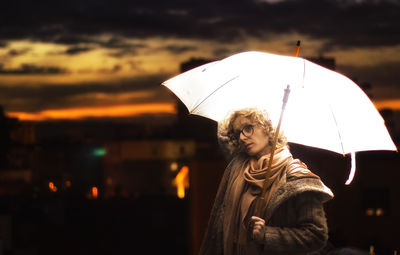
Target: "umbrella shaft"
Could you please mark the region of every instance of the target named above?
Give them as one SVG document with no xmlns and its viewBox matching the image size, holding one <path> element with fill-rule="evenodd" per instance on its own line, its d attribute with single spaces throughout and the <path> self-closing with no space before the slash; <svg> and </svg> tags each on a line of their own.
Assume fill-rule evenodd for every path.
<svg viewBox="0 0 400 255">
<path fill-rule="evenodd" d="M 271 173 L 271 169 L 274 155 L 278 138 L 280 130 L 281 123 L 282 121 L 285 108 L 288 98 L 290 91 L 290 86 L 288 85 L 286 89 L 284 94 L 282 107 L 280 117 L 275 133 L 272 146 L 271 145 L 271 150 L 270 161 L 269 159 L 266 175 L 266 177 L 264 181 L 263 188 L 261 193 L 260 195 L 262 199 L 263 197 L 264 199 Z M 257 207 L 255 212 L 257 216 L 261 216 L 262 204 L 263 203 L 259 203 Z"/>
</svg>

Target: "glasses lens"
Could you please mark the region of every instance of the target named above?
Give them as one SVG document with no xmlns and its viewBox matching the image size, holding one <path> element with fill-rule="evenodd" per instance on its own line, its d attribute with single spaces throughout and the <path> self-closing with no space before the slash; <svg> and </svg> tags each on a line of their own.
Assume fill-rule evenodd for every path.
<svg viewBox="0 0 400 255">
<path fill-rule="evenodd" d="M 243 135 L 247 137 L 251 136 L 253 133 L 253 125 L 246 125 L 242 130 Z"/>
</svg>

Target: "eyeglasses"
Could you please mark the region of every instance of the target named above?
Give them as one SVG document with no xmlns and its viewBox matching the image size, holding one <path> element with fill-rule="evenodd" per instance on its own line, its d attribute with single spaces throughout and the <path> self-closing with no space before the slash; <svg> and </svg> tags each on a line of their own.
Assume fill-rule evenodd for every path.
<svg viewBox="0 0 400 255">
<path fill-rule="evenodd" d="M 239 141 L 240 137 L 240 134 L 242 134 L 246 137 L 249 138 L 252 134 L 253 136 L 254 131 L 254 127 L 255 125 L 250 124 L 246 124 L 240 131 L 235 131 L 233 134 L 233 138 L 238 141 Z"/>
</svg>

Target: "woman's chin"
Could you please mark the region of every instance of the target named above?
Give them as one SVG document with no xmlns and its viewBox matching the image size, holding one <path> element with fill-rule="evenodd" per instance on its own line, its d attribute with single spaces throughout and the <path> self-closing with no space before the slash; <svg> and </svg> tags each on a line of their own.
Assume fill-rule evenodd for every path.
<svg viewBox="0 0 400 255">
<path fill-rule="evenodd" d="M 257 153 L 251 150 L 246 150 L 247 154 L 252 157 L 256 156 Z"/>
</svg>

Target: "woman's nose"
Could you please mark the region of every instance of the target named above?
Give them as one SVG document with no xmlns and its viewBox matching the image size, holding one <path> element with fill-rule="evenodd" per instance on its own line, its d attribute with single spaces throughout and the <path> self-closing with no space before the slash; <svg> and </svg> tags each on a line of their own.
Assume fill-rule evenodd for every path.
<svg viewBox="0 0 400 255">
<path fill-rule="evenodd" d="M 243 133 L 244 132 L 241 132 L 239 138 L 242 142 L 243 141 L 247 138 Z"/>
</svg>

